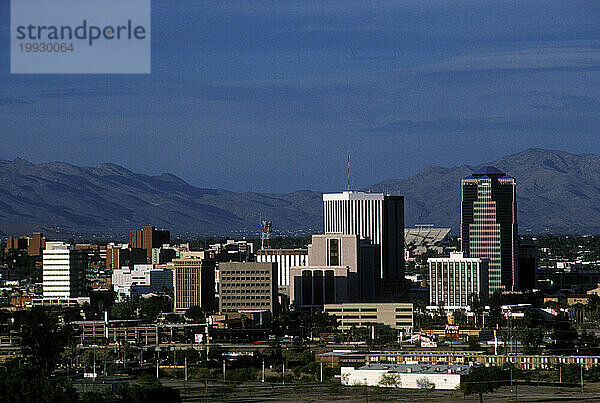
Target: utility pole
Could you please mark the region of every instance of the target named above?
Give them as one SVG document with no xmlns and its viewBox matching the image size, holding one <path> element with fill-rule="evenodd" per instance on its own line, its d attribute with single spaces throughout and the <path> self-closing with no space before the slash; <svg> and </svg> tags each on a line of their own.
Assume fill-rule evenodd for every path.
<svg viewBox="0 0 600 403">
<path fill-rule="evenodd" d="M 285 385 L 285 360 L 283 363 L 282 379 L 282 384 Z"/>
<path fill-rule="evenodd" d="M 321 360 L 320 365 L 320 382 L 323 383 L 323 363 Z"/>
<path fill-rule="evenodd" d="M 187 357 L 184 357 L 184 380 L 187 381 L 188 379 L 188 372 L 187 361 Z"/>
<path fill-rule="evenodd" d="M 223 364 L 222 368 L 223 372 L 223 379 L 225 382 L 226 378 L 226 364 L 224 358 L 223 360 Z"/>
<path fill-rule="evenodd" d="M 583 363 L 580 368 L 580 375 L 581 389 L 583 393 L 584 387 L 583 370 Z"/>
<path fill-rule="evenodd" d="M 265 361 L 263 357 L 262 362 L 262 377 L 261 382 L 264 383 L 265 381 Z"/>
</svg>

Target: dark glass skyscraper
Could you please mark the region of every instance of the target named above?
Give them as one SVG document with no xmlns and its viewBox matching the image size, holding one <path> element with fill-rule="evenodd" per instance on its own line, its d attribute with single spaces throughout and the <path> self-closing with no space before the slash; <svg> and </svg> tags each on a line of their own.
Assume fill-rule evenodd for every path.
<svg viewBox="0 0 600 403">
<path fill-rule="evenodd" d="M 462 180 L 461 236 L 462 240 L 462 249 L 467 257 L 485 257 L 490 259 L 489 270 L 489 288 L 491 293 L 497 290 L 518 290 L 518 257 L 517 253 L 518 237 L 516 201 L 516 182 L 514 178 L 507 175 L 495 167 L 485 166 Z"/>
</svg>

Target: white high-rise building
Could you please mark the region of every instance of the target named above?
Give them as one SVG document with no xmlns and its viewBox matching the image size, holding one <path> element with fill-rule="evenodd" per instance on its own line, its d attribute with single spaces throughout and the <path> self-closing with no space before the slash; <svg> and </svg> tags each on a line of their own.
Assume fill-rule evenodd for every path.
<svg viewBox="0 0 600 403">
<path fill-rule="evenodd" d="M 43 295 L 44 299 L 68 299 L 81 297 L 85 295 L 85 273 L 87 266 L 87 255 L 85 251 L 75 249 L 72 245 L 62 242 L 46 242 L 46 246 L 43 252 Z"/>
<path fill-rule="evenodd" d="M 373 244 L 380 246 L 380 278 L 386 280 L 402 280 L 404 276 L 404 200 L 403 196 L 391 196 L 380 193 L 375 193 L 356 191 L 345 191 L 341 193 L 323 194 L 324 212 L 324 229 L 326 234 L 335 233 L 358 235 L 360 239 L 364 239 Z"/>
<path fill-rule="evenodd" d="M 482 297 L 489 295 L 489 259 L 485 258 L 470 258 L 464 257 L 463 252 L 451 253 L 450 257 L 432 258 L 428 258 L 429 272 L 430 306 L 445 306 L 443 307 L 450 310 L 457 309 L 464 309 L 470 306 L 473 296 Z"/>
</svg>

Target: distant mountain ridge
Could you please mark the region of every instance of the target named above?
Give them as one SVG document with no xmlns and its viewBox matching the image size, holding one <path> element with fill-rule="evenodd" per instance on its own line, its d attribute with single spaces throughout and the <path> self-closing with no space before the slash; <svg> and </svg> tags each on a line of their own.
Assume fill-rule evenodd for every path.
<svg viewBox="0 0 600 403">
<path fill-rule="evenodd" d="M 600 233 L 600 157 L 592 154 L 577 155 L 562 151 L 533 148 L 476 166 L 463 165 L 449 168 L 434 166 L 425 169 L 417 175 L 404 179 L 396 179 L 381 182 L 371 187 L 375 191 L 387 191 L 393 194 L 404 194 L 407 226 L 419 223 L 453 227 L 455 234 L 459 234 L 461 189 L 460 180 L 478 168 L 487 165 L 495 166 L 516 179 L 517 185 L 517 203 L 519 227 L 519 233 Z"/>
<path fill-rule="evenodd" d="M 0 193 L 0 230 L 9 234 L 40 230 L 57 234 L 80 233 L 119 234 L 143 225 L 151 225 L 172 230 L 174 234 L 193 234 L 210 235 L 239 233 L 244 234 L 257 232 L 261 215 L 271 217 L 280 231 L 294 231 L 300 229 L 317 232 L 322 224 L 320 193 L 301 191 L 285 194 L 238 193 L 217 189 L 205 189 L 193 186 L 171 174 L 152 176 L 134 173 L 118 165 L 105 163 L 92 167 L 80 167 L 61 162 L 54 162 L 35 165 L 17 157 L 14 161 L 0 161 L 0 186 L 5 191 Z"/>
<path fill-rule="evenodd" d="M 312 233 L 322 231 L 322 193 L 304 190 L 283 194 L 238 193 L 220 189 L 207 189 L 194 186 L 171 174 L 152 176 L 135 173 L 116 164 L 103 163 L 95 167 L 80 167 L 62 162 L 35 164 L 18 158 L 12 161 L 0 160 L 0 234 L 22 234 L 37 230 L 66 236 L 71 233 L 104 234 L 125 234 L 128 229 L 149 225 L 171 229 L 174 234 L 219 235 L 242 235 L 257 234 L 260 218 L 267 216 L 273 220 L 275 228 L 284 233 Z M 521 233 L 531 232 L 574 233 L 600 233 L 600 157 L 592 154 L 577 155 L 555 150 L 530 149 L 475 166 L 438 167 L 432 166 L 409 178 L 388 180 L 368 187 L 372 190 L 405 195 L 406 226 L 426 224 L 453 228 L 457 235 L 460 219 L 460 180 L 482 165 L 493 165 L 516 178 L 517 186 L 519 229 Z"/>
</svg>

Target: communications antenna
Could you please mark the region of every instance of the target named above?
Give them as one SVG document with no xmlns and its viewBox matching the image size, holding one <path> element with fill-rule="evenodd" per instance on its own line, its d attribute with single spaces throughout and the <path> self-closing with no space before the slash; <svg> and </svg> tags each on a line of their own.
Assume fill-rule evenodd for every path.
<svg viewBox="0 0 600 403">
<path fill-rule="evenodd" d="M 347 185 L 346 190 L 349 191 L 350 191 L 351 187 L 350 166 L 350 154 L 348 151 L 347 156 Z"/>
<path fill-rule="evenodd" d="M 272 221 L 268 220 L 261 220 L 261 249 L 270 249 L 270 236 L 272 232 Z"/>
</svg>

